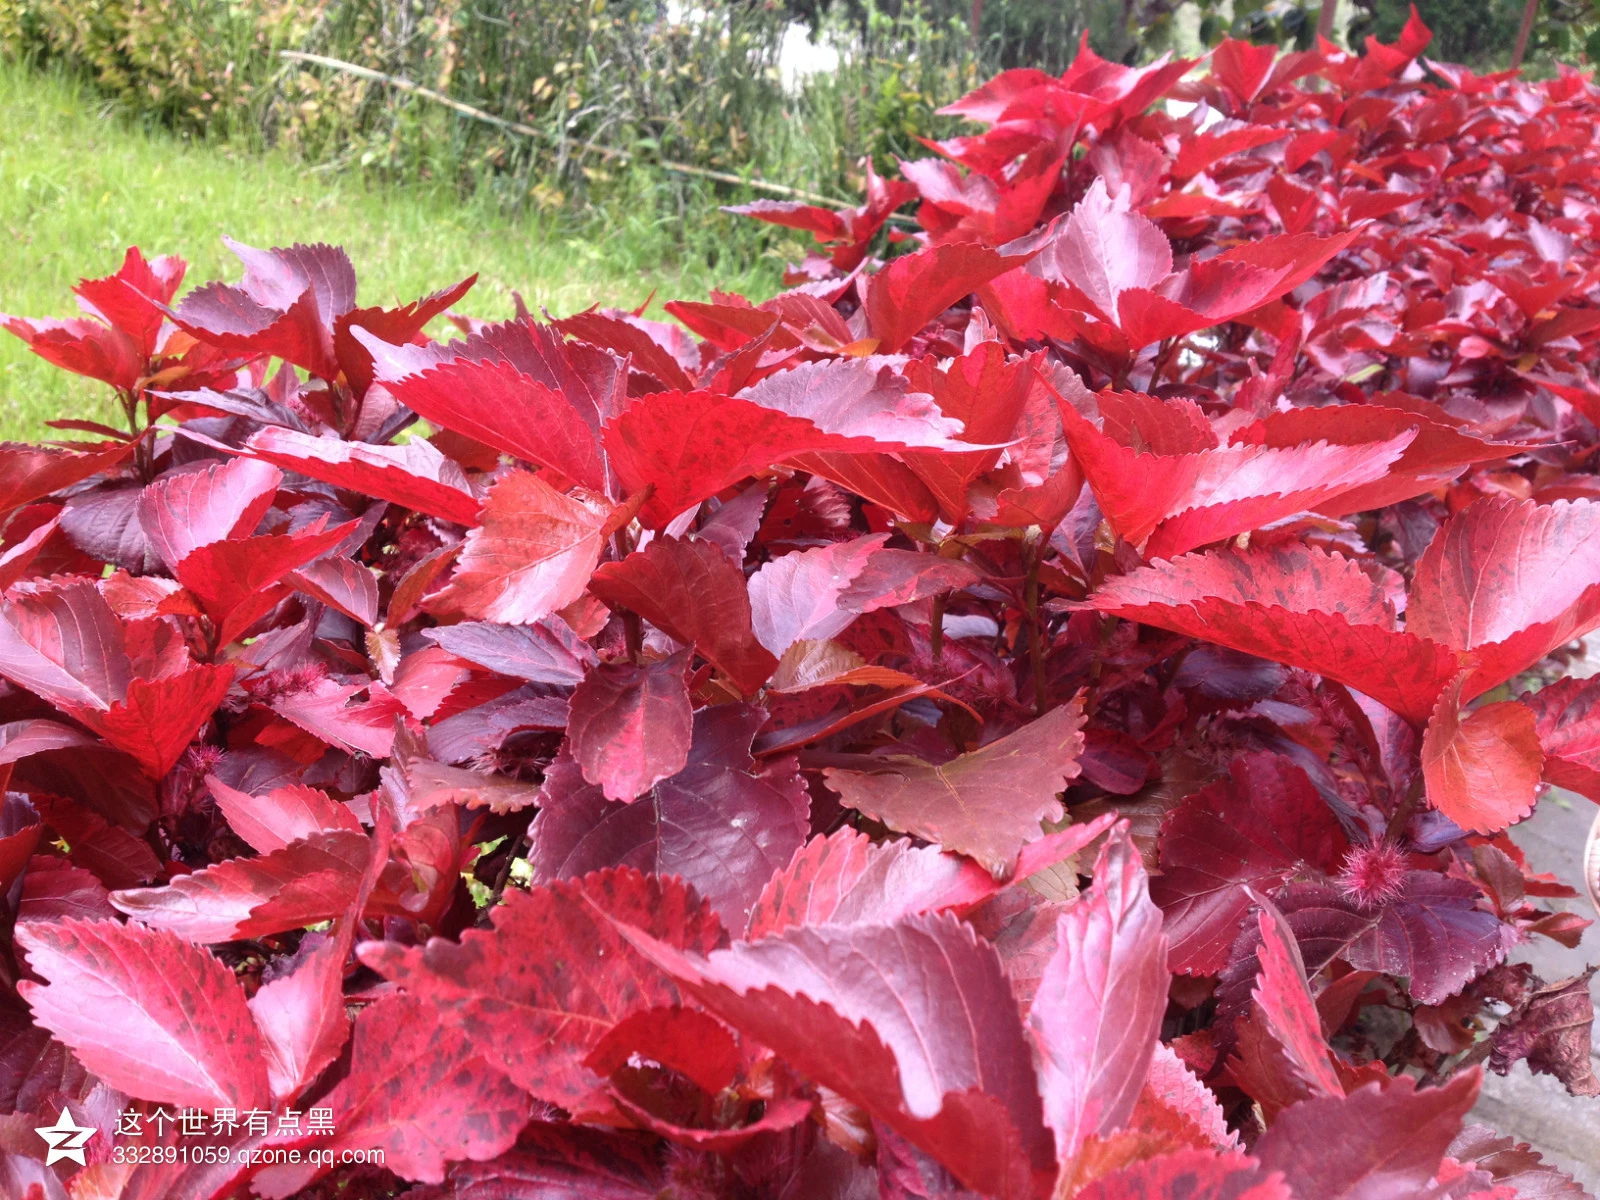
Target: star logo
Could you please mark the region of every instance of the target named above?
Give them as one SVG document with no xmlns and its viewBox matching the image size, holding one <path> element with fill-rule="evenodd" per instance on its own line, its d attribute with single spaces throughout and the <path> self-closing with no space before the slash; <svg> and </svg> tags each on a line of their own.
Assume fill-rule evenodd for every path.
<svg viewBox="0 0 1600 1200">
<path fill-rule="evenodd" d="M 50 1146 L 45 1163 L 48 1168 L 63 1159 L 73 1160 L 81 1166 L 86 1165 L 84 1149 L 87 1142 L 98 1130 L 94 1127 L 77 1127 L 69 1110 L 64 1105 L 54 1126 L 36 1127 L 35 1132 Z"/>
</svg>

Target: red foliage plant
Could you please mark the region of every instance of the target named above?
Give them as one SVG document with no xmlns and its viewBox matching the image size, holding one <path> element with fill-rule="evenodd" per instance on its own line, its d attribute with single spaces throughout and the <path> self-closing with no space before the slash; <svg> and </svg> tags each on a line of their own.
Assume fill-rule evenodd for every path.
<svg viewBox="0 0 1600 1200">
<path fill-rule="evenodd" d="M 1482 1074 L 1521 1061 L 1592 1097 L 1588 975 L 1546 982 L 1506 956 L 1533 935 L 1576 947 L 1586 920 L 1544 904 L 1573 892 L 1529 867 L 1507 834 L 1552 782 L 1600 797 L 1600 684 L 1554 680 L 1573 641 L 1599 624 L 1600 88 L 1573 71 L 1536 83 L 1429 62 L 1416 20 L 1396 45 L 1287 54 L 1227 41 L 1209 59 L 1128 69 L 1084 51 L 1064 77 L 1008 70 L 952 108 L 975 124 L 844 214 L 763 202 L 748 215 L 813 232 L 822 246 L 763 304 L 730 294 L 666 307 L 678 326 L 606 309 L 424 334 L 473 281 L 396 308 L 362 307 L 345 254 L 324 245 L 238 251 L 244 279 L 180 294 L 183 263 L 130 250 L 118 273 L 78 285 L 81 318 L 4 321 L 46 359 L 115 388 L 129 427 L 58 421 L 91 441 L 0 448 L 0 890 L 7 936 L 0 1004 L 0 1192 L 36 1198 L 533 1197 L 1475 1198 L 1581 1194 L 1535 1154 L 1465 1122 Z M 31 1132 L 62 1113 L 102 1133 L 52 1165 Z M 912 201 L 921 231 L 887 258 L 885 219 Z"/>
</svg>

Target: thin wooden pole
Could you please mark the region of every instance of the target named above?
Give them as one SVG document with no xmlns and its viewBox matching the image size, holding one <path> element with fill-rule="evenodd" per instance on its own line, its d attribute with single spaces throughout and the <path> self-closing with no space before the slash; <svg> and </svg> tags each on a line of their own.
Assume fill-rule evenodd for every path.
<svg viewBox="0 0 1600 1200">
<path fill-rule="evenodd" d="M 1321 4 L 1317 29 L 1317 36 L 1322 39 L 1331 40 L 1337 5 L 1337 0 L 1321 0 Z"/>
<path fill-rule="evenodd" d="M 462 115 L 526 137 L 543 139 L 548 136 L 536 127 L 505 119 L 408 80 L 356 64 L 308 52 L 286 50 L 278 52 L 283 59 L 312 64 L 373 81 L 442 105 Z M 746 187 L 771 194 L 800 200 L 841 210 L 858 207 L 851 203 L 792 187 L 666 160 L 647 160 L 667 171 Z M 590 143 L 583 148 L 608 159 L 627 161 L 637 157 L 632 152 Z"/>
<path fill-rule="evenodd" d="M 1539 0 L 1526 0 L 1525 5 L 1510 64 L 1511 69 L 1516 70 L 1522 66 L 1528 42 L 1539 5 Z"/>
</svg>

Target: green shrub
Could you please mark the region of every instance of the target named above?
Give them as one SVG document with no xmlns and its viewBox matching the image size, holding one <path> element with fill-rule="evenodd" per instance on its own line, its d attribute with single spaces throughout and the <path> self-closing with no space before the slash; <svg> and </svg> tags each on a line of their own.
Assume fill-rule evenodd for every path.
<svg viewBox="0 0 1600 1200">
<path fill-rule="evenodd" d="M 90 76 L 99 91 L 167 124 L 190 131 L 213 131 L 234 126 L 246 112 L 270 50 L 275 10 L 257 0 L 0 0 L 0 46 L 8 55 L 60 60 Z"/>
</svg>

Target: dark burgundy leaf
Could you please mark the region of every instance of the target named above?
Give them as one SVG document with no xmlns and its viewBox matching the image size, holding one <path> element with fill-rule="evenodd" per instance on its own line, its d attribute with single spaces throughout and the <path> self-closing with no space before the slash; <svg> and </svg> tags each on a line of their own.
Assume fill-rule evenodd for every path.
<svg viewBox="0 0 1600 1200">
<path fill-rule="evenodd" d="M 1439 1087 L 1419 1089 L 1409 1077 L 1397 1076 L 1386 1086 L 1366 1084 L 1345 1097 L 1308 1099 L 1286 1109 L 1253 1149 L 1264 1169 L 1282 1172 L 1293 1194 L 1340 1200 L 1384 1200 L 1399 1195 L 1414 1195 L 1426 1188 L 1476 1098 L 1481 1080 L 1480 1071 L 1467 1071 Z"/>
<path fill-rule="evenodd" d="M 1525 1059 L 1532 1071 L 1556 1076 L 1573 1096 L 1600 1096 L 1600 1081 L 1593 1070 L 1591 1031 L 1595 1013 L 1589 986 L 1596 970 L 1593 966 L 1577 976 L 1537 988 L 1511 1020 L 1502 1022 L 1491 1035 L 1490 1068 L 1504 1075 L 1514 1062 Z"/>
<path fill-rule="evenodd" d="M 692 728 L 692 709 L 685 676 L 689 654 L 685 651 L 648 665 L 604 664 L 593 667 L 572 693 L 568 730 L 569 748 L 587 782 L 599 786 L 608 801 L 631 801 L 669 776 L 677 775 L 688 761 Z"/>
<path fill-rule="evenodd" d="M 1411 996 L 1420 1003 L 1437 1004 L 1460 990 L 1468 980 L 1503 957 L 1508 947 L 1504 928 L 1498 918 L 1478 906 L 1483 894 L 1472 883 L 1423 871 L 1407 871 L 1399 896 L 1383 907 L 1376 927 L 1350 945 L 1347 956 L 1352 966 L 1408 977 Z"/>
<path fill-rule="evenodd" d="M 603 564 L 595 571 L 589 588 L 610 606 L 630 609 L 678 641 L 690 645 L 725 673 L 747 695 L 752 694 L 770 677 L 778 662 L 758 641 L 753 630 L 750 601 L 742 572 L 719 548 L 707 542 L 681 540 L 662 537 L 620 562 Z"/>
<path fill-rule="evenodd" d="M 1307 869 L 1325 873 L 1335 870 L 1348 844 L 1340 826 L 1304 771 L 1282 756 L 1253 752 L 1232 761 L 1229 778 L 1199 790 L 1171 811 L 1162 827 L 1160 850 L 1161 874 L 1152 882 L 1151 893 L 1164 912 L 1173 970 L 1194 974 L 1216 974 L 1226 964 L 1228 952 L 1253 902 L 1248 889 L 1270 892 L 1296 872 Z"/>
<path fill-rule="evenodd" d="M 592 649 L 576 635 L 564 621 L 552 616 L 532 625 L 511 625 L 482 622 L 469 622 L 423 631 L 423 635 L 454 656 L 500 674 L 537 683 L 575 685 L 597 661 Z"/>
<path fill-rule="evenodd" d="M 549 768 L 540 797 L 541 812 L 532 829 L 529 859 L 535 879 L 544 883 L 622 864 L 658 875 L 680 877 L 707 899 L 728 928 L 743 929 L 750 909 L 765 884 L 795 853 L 809 830 L 809 796 L 790 759 L 757 768 L 750 755 L 751 741 L 764 716 L 761 710 L 725 704 L 698 712 L 684 769 L 660 781 L 630 803 L 611 803 L 598 785 L 586 784 L 575 761 L 563 755 Z"/>
</svg>

